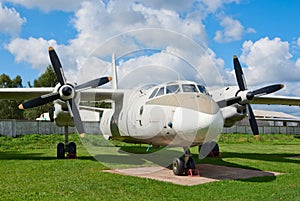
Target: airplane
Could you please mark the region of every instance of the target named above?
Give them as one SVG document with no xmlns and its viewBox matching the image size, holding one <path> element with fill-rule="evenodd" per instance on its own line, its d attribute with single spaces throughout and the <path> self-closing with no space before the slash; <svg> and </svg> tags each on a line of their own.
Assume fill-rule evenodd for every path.
<svg viewBox="0 0 300 201">
<path fill-rule="evenodd" d="M 234 56 L 233 61 L 235 73 L 238 85 L 208 91 L 205 86 L 192 81 L 180 80 L 163 83 L 150 88 L 137 90 L 129 89 L 119 89 L 118 85 L 117 72 L 114 55 L 112 59 L 112 77 L 102 77 L 77 85 L 68 81 L 65 77 L 59 58 L 53 47 L 49 47 L 49 57 L 59 82 L 55 87 L 29 88 L 0 88 L 0 99 L 9 99 L 28 100 L 19 105 L 19 109 L 28 109 L 52 102 L 54 103 L 54 108 L 51 112 L 52 119 L 57 126 L 65 127 L 65 143 L 57 144 L 57 159 L 64 159 L 66 153 L 76 155 L 76 144 L 68 141 L 68 126 L 75 127 L 80 135 L 84 135 L 85 131 L 79 110 L 84 109 L 102 112 L 102 117 L 100 123 L 100 129 L 105 139 L 112 139 L 132 143 L 143 143 L 155 146 L 169 146 L 182 147 L 184 151 L 183 157 L 175 158 L 171 164 L 174 175 L 187 175 L 189 171 L 195 169 L 195 162 L 191 155 L 190 147 L 199 146 L 199 155 L 206 156 L 218 146 L 217 141 L 224 127 L 230 127 L 247 116 L 254 136 L 259 136 L 257 123 L 250 104 L 267 104 L 300 105 L 300 98 L 292 97 L 268 95 L 283 88 L 283 84 L 275 84 L 251 91 L 247 87 L 244 74 L 238 58 Z M 112 106 L 110 109 L 93 108 L 79 105 L 86 101 L 110 101 Z M 111 81 L 112 89 L 98 88 Z"/>
</svg>

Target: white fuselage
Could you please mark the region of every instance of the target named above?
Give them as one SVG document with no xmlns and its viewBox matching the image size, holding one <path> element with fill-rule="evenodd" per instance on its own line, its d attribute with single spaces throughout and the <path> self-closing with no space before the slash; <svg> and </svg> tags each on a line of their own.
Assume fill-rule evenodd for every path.
<svg viewBox="0 0 300 201">
<path fill-rule="evenodd" d="M 202 144 L 203 142 L 216 140 L 221 132 L 224 124 L 223 116 L 216 102 L 205 92 L 201 92 L 193 82 L 182 82 L 170 83 L 147 90 L 125 91 L 124 95 L 121 100 L 116 101 L 112 110 L 105 110 L 101 122 L 100 129 L 106 137 L 128 142 L 145 143 L 155 145 L 164 145 L 188 147 Z M 168 91 L 168 86 L 173 87 L 178 87 L 178 91 Z M 117 102 L 122 103 L 122 107 L 118 107 Z M 192 88 L 192 90 L 187 88 L 188 87 Z"/>
</svg>

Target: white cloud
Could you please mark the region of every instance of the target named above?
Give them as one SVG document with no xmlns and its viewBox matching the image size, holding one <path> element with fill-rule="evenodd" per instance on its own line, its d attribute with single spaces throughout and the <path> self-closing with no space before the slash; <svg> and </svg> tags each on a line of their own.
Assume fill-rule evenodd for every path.
<svg viewBox="0 0 300 201">
<path fill-rule="evenodd" d="M 296 66 L 299 67 L 300 67 L 300 59 L 299 57 L 296 61 Z"/>
<path fill-rule="evenodd" d="M 208 12 L 212 12 L 212 13 L 216 12 L 218 8 L 219 8 L 223 5 L 223 1 L 221 0 L 213 0 L 215 1 L 208 0 L 204 0 L 202 1 L 208 11 Z"/>
<path fill-rule="evenodd" d="M 97 76 L 97 69 L 100 73 L 106 67 L 107 59 L 113 51 L 118 56 L 147 47 L 151 47 L 163 50 L 177 49 L 177 54 L 183 55 L 198 68 L 205 66 L 216 66 L 220 70 L 224 65 L 223 60 L 217 58 L 213 52 L 206 47 L 207 41 L 206 33 L 199 13 L 192 16 L 180 14 L 192 10 L 194 2 L 189 0 L 185 4 L 180 1 L 176 4 L 171 3 L 166 0 L 161 2 L 161 4 L 157 1 L 132 1 L 134 0 L 126 1 L 121 0 L 107 1 L 91 0 L 89 1 L 80 1 L 80 4 L 76 1 L 73 6 L 74 12 L 73 24 L 78 33 L 76 37 L 69 40 L 69 44 L 65 45 L 56 44 L 56 40 L 49 41 L 42 38 L 14 39 L 7 45 L 7 49 L 14 55 L 17 62 L 26 62 L 31 64 L 36 69 L 44 70 L 49 63 L 47 48 L 50 42 L 55 47 L 59 55 L 68 78 L 75 81 L 77 76 L 83 78 L 83 71 L 87 75 Z M 30 8 L 37 7 L 43 10 L 48 11 L 56 9 L 61 9 L 68 4 L 74 3 L 70 1 L 60 1 L 60 5 L 52 1 L 30 1 L 13 0 L 14 3 L 18 3 Z M 98 61 L 96 66 L 87 70 L 82 69 L 83 62 L 89 55 L 95 49 L 101 53 L 102 61 Z M 201 45 L 203 49 L 199 54 L 211 52 L 209 58 L 205 56 L 200 57 L 194 56 L 195 48 L 189 47 L 185 41 L 188 40 L 189 37 L 192 44 L 194 40 Z M 157 54 L 156 57 L 147 55 L 138 60 L 145 59 L 145 63 L 149 58 L 153 59 L 157 59 L 163 63 L 162 56 Z M 163 34 L 158 31 L 159 29 L 170 30 L 169 34 Z M 211 70 L 203 71 L 203 74 L 210 74 Z M 170 60 L 168 57 L 164 57 L 166 62 Z M 214 9 L 222 5 L 222 3 L 214 7 Z M 78 9 L 74 8 L 80 5 Z M 156 28 L 151 30 L 147 28 Z"/>
<path fill-rule="evenodd" d="M 22 25 L 26 22 L 26 20 L 25 18 L 21 18 L 19 13 L 13 8 L 9 8 L 5 6 L 4 7 L 0 1 L 0 32 L 5 33 L 7 33 L 11 35 L 17 35 L 21 30 Z"/>
<path fill-rule="evenodd" d="M 11 53 L 15 55 L 15 61 L 18 62 L 25 62 L 30 63 L 32 67 L 40 70 L 44 70 L 50 63 L 49 61 L 47 49 L 49 45 L 51 45 L 56 46 L 56 42 L 53 40 L 47 41 L 41 38 L 36 39 L 36 38 L 23 39 L 17 38 L 13 40 L 6 47 Z"/>
<path fill-rule="evenodd" d="M 300 70 L 300 66 L 296 63 L 291 60 L 292 56 L 289 50 L 289 43 L 278 38 L 270 39 L 266 37 L 255 42 L 249 41 L 245 41 L 243 45 L 243 52 L 241 56 L 241 61 L 247 66 L 244 70 L 246 79 L 249 85 L 257 85 L 265 83 L 291 83 L 299 81 Z"/>
<path fill-rule="evenodd" d="M 98 72 L 108 72 L 106 68 L 108 66 L 99 65 L 100 61 L 95 63 L 95 58 L 107 58 L 109 62 L 111 51 L 102 50 L 108 48 L 114 48 L 117 43 L 121 48 L 117 48 L 117 53 L 116 55 L 118 60 L 120 77 L 124 81 L 124 76 L 130 76 L 135 75 L 133 79 L 129 79 L 136 87 L 139 82 L 141 84 L 159 82 L 159 83 L 178 79 L 178 78 L 198 81 L 202 80 L 208 85 L 213 84 L 222 79 L 217 79 L 219 67 L 215 63 L 223 63 L 214 58 L 214 55 L 210 54 L 205 47 L 201 46 L 184 35 L 174 32 L 158 29 L 142 29 L 125 33 L 108 41 L 97 48 L 90 57 L 91 62 L 88 61 L 80 67 L 80 76 L 84 72 L 96 71 L 93 69 L 98 69 Z M 94 62 L 97 66 L 91 66 Z M 146 45 L 139 46 L 139 44 L 146 44 Z M 124 83 L 128 86 L 127 82 Z"/>
<path fill-rule="evenodd" d="M 222 8 L 224 4 L 235 3 L 239 3 L 239 0 L 212 0 L 214 1 L 210 0 L 203 0 L 199 2 L 203 5 L 204 5 L 204 9 L 205 9 L 207 13 L 215 13 L 218 9 Z"/>
<path fill-rule="evenodd" d="M 216 31 L 216 36 L 215 34 L 214 40 L 218 42 L 229 42 L 239 40 L 242 38 L 243 33 L 248 32 L 254 32 L 254 29 L 250 28 L 250 29 L 245 30 L 241 23 L 237 20 L 235 20 L 227 16 L 221 19 L 220 24 L 223 28 L 224 26 L 224 30 L 220 31 Z"/>
<path fill-rule="evenodd" d="M 98 47 L 97 51 L 101 51 L 102 57 L 108 57 L 114 52 L 117 56 L 146 47 L 150 47 L 164 49 L 168 47 L 170 43 L 178 44 L 182 43 L 182 40 L 178 40 L 171 35 L 173 34 L 165 34 L 160 33 L 159 29 L 170 30 L 174 32 L 178 32 L 205 45 L 206 43 L 206 34 L 203 26 L 200 21 L 188 17 L 184 18 L 174 11 L 162 8 L 156 9 L 156 6 L 147 7 L 143 4 L 134 2 L 120 1 L 109 1 L 108 4 L 95 4 L 92 2 L 86 2 L 82 3 L 82 7 L 75 13 L 74 24 L 79 33 L 75 39 L 71 40 L 69 48 L 74 50 L 73 53 L 85 57 L 93 50 Z M 103 48 L 98 48 L 100 46 Z"/>
<path fill-rule="evenodd" d="M 144 4 L 144 5 L 153 9 L 157 9 L 158 10 L 163 9 L 180 11 L 185 11 L 191 8 L 191 7 L 195 1 L 193 0 L 184 0 L 186 1 L 178 0 L 171 0 L 173 1 L 167 0 L 150 0 L 152 1 L 147 0 L 143 0 L 141 1 L 131 1 L 134 2 L 140 2 Z"/>
<path fill-rule="evenodd" d="M 17 4 L 19 4 L 28 8 L 38 8 L 46 12 L 48 12 L 54 10 L 70 11 L 74 11 L 78 9 L 79 8 L 82 1 L 80 0 L 71 0 L 73 1 L 67 0 L 42 0 L 44 1 L 38 0 L 6 0 L 8 1 Z"/>
<path fill-rule="evenodd" d="M 203 25 L 196 19 L 189 18 L 183 19 L 174 11 L 163 9 L 154 9 L 135 2 L 119 1 L 114 1 L 114 3 L 106 6 L 102 4 L 95 4 L 91 2 L 84 2 L 79 10 L 75 13 L 74 26 L 79 31 L 78 37 L 71 41 L 72 45 L 82 48 L 89 48 L 91 50 L 104 41 L 119 34 L 134 30 L 146 28 L 160 28 L 177 31 L 204 43 L 206 43 L 206 37 Z"/>
</svg>

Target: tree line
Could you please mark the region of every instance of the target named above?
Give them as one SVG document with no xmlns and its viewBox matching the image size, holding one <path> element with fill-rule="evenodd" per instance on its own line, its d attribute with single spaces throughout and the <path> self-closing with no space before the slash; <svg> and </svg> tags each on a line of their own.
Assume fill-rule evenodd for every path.
<svg viewBox="0 0 300 201">
<path fill-rule="evenodd" d="M 53 107 L 53 103 L 50 103 L 45 105 L 30 109 L 24 110 L 19 110 L 17 105 L 21 104 L 24 100 L 0 100 L 0 119 L 9 119 L 30 120 L 34 120 L 38 117 L 43 113 L 48 112 Z M 29 81 L 27 86 L 32 87 L 54 87 L 58 82 L 57 78 L 53 69 L 51 65 L 49 65 L 45 71 L 41 76 L 34 80 L 33 84 L 32 85 Z M 12 80 L 9 76 L 5 74 L 1 74 L 0 77 L 0 87 L 5 88 L 23 88 L 22 79 L 20 75 L 18 75 L 14 78 Z"/>
</svg>

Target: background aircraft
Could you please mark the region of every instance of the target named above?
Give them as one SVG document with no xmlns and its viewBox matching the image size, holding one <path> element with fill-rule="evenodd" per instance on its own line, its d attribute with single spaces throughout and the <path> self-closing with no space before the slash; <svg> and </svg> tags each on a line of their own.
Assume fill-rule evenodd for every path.
<svg viewBox="0 0 300 201">
<path fill-rule="evenodd" d="M 68 141 L 68 126 L 75 126 L 79 134 L 84 134 L 85 130 L 79 112 L 79 108 L 103 112 L 100 124 L 100 128 L 105 138 L 134 143 L 144 143 L 156 146 L 176 146 L 184 148 L 184 158 L 175 158 L 172 164 L 174 175 L 187 174 L 188 170 L 196 167 L 189 149 L 192 146 L 199 146 L 199 154 L 205 156 L 209 154 L 211 150 L 217 146 L 216 142 L 224 126 L 229 127 L 238 121 L 248 116 L 251 128 L 256 137 L 259 133 L 258 127 L 250 103 L 259 104 L 271 104 L 300 105 L 300 98 L 277 96 L 264 96 L 281 89 L 284 85 L 278 84 L 272 85 L 255 90 L 248 90 L 243 72 L 237 57 L 233 59 L 238 86 L 233 86 L 222 88 L 208 92 L 205 86 L 187 80 L 175 81 L 161 84 L 148 89 L 132 90 L 118 88 L 117 71 L 114 56 L 113 63 L 112 77 L 104 77 L 92 80 L 82 84 L 76 85 L 66 80 L 60 61 L 54 49 L 49 46 L 49 54 L 51 62 L 59 82 L 54 88 L 18 88 L 0 89 L 0 99 L 9 99 L 29 100 L 18 106 L 21 110 L 35 107 L 54 101 L 53 120 L 57 126 L 65 127 L 65 144 L 59 143 L 57 147 L 57 158 L 65 158 L 65 153 L 76 154 L 76 144 Z M 79 106 L 82 101 L 110 101 L 113 106 L 109 109 L 105 109 L 83 106 Z M 113 89 L 103 89 L 97 88 L 112 80 Z"/>
</svg>

